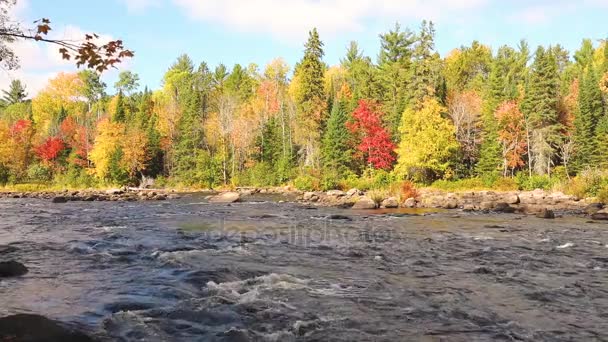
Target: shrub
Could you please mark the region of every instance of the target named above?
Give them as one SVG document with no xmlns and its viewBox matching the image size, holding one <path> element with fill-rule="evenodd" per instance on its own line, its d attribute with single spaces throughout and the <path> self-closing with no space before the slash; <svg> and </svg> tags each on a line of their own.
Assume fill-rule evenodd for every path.
<svg viewBox="0 0 608 342">
<path fill-rule="evenodd" d="M 99 185 L 96 179 L 81 168 L 76 166 L 71 166 L 63 173 L 56 175 L 54 179 L 54 184 L 60 187 L 65 188 L 88 188 L 95 187 Z"/>
<path fill-rule="evenodd" d="M 578 174 L 578 176 L 567 182 L 563 187 L 563 192 L 582 198 L 599 196 L 601 191 L 607 187 L 608 187 L 608 172 L 595 169 L 587 169 Z"/>
<path fill-rule="evenodd" d="M 36 182 L 40 182 L 44 183 L 49 182 L 52 178 L 52 172 L 51 168 L 45 165 L 41 164 L 33 164 L 28 167 L 27 173 L 27 177 L 29 181 Z"/>
<path fill-rule="evenodd" d="M 406 200 L 410 198 L 415 198 L 419 197 L 419 193 L 417 189 L 416 188 L 414 183 L 410 181 L 405 181 L 401 184 L 400 195 L 401 199 Z"/>
<path fill-rule="evenodd" d="M 320 189 L 320 187 L 319 180 L 315 177 L 311 175 L 303 174 L 294 179 L 293 184 L 296 189 L 304 191 L 315 191 Z"/>
<path fill-rule="evenodd" d="M 537 189 L 549 190 L 553 188 L 559 181 L 559 179 L 551 177 L 547 175 L 534 175 L 530 176 L 524 172 L 521 172 L 516 175 L 515 179 L 518 186 L 520 190 L 524 190 L 529 191 Z"/>
<path fill-rule="evenodd" d="M 325 191 L 340 188 L 339 174 L 336 170 L 330 169 L 326 169 L 322 174 L 320 182 L 320 186 L 321 190 Z"/>
<path fill-rule="evenodd" d="M 371 199 L 379 206 L 386 198 L 390 197 L 389 194 L 387 190 L 377 189 L 372 189 L 374 190 L 369 190 L 366 195 Z"/>
<path fill-rule="evenodd" d="M 607 204 L 608 202 L 608 186 L 603 186 L 599 191 L 597 195 L 597 200 L 602 203 Z"/>
<path fill-rule="evenodd" d="M 9 169 L 2 164 L 0 164 L 0 185 L 6 185 L 9 181 L 10 178 L 10 174 Z"/>
</svg>

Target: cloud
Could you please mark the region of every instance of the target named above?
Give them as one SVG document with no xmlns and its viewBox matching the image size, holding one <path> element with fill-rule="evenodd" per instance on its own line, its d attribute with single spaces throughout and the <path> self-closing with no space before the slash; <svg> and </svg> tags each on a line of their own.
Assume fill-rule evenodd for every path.
<svg viewBox="0 0 608 342">
<path fill-rule="evenodd" d="M 139 13 L 144 11 L 150 8 L 160 6 L 161 2 L 161 0 L 120 0 L 127 8 L 129 12 L 134 13 Z"/>
<path fill-rule="evenodd" d="M 373 0 L 211 0 L 202 1 L 195 0 L 173 0 L 174 3 L 193 19 L 220 24 L 228 28 L 243 32 L 251 32 L 266 33 L 280 39 L 300 38 L 313 27 L 317 27 L 324 35 L 337 35 L 341 33 L 362 31 L 365 27 L 367 20 L 380 19 L 390 21 L 394 21 L 398 19 L 437 19 L 466 13 L 468 11 L 481 8 L 490 0 L 386 0 L 381 2 Z"/>
<path fill-rule="evenodd" d="M 73 72 L 78 70 L 75 66 L 74 61 L 70 61 L 64 60 L 59 52 L 59 46 L 45 43 L 28 40 L 21 40 L 11 44 L 11 47 L 19 59 L 20 68 L 16 70 L 6 70 L 0 69 L 0 89 L 7 89 L 13 79 L 19 79 L 26 84 L 28 93 L 30 97 L 34 96 L 45 87 L 49 79 L 54 77 L 61 72 Z M 66 26 L 53 26 L 53 30 L 49 33 L 49 38 L 54 39 L 81 41 L 87 31 L 77 26 L 68 25 Z M 12 9 L 12 17 L 21 22 L 30 22 L 24 18 L 28 9 L 26 1 L 19 1 L 20 6 Z M 111 35 L 103 34 L 99 34 L 99 38 L 94 42 L 103 43 L 114 39 Z M 121 70 L 129 66 L 131 62 L 128 60 L 119 66 Z M 107 76 L 111 77 L 116 73 L 111 70 Z"/>
</svg>

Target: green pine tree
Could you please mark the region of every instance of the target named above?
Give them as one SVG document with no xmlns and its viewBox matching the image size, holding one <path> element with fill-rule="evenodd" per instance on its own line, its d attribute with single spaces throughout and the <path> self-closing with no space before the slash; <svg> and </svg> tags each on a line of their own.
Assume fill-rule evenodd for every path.
<svg viewBox="0 0 608 342">
<path fill-rule="evenodd" d="M 594 165 L 599 167 L 603 169 L 608 169 L 608 115 L 603 115 L 598 124 L 596 128 L 595 144 L 594 159 Z"/>
<path fill-rule="evenodd" d="M 551 173 L 551 166 L 556 156 L 558 144 L 563 137 L 558 115 L 558 104 L 560 92 L 560 84 L 556 59 L 551 48 L 547 49 L 540 46 L 535 53 L 535 59 L 531 69 L 530 77 L 526 86 L 525 96 L 521 107 L 529 126 L 530 151 L 532 155 L 533 167 L 536 173 L 542 175 Z"/>
<path fill-rule="evenodd" d="M 380 34 L 381 45 L 381 49 L 378 60 L 378 77 L 382 88 L 384 107 L 386 110 L 385 120 L 392 136 L 396 138 L 399 134 L 398 130 L 400 122 L 401 116 L 405 108 L 406 100 L 406 88 L 409 80 L 413 50 L 413 44 L 415 40 L 414 34 L 409 30 L 402 30 L 397 22 L 394 29 L 384 34 Z"/>
<path fill-rule="evenodd" d="M 349 143 L 351 136 L 346 126 L 349 116 L 346 109 L 346 104 L 342 101 L 336 101 L 333 106 L 328 122 L 326 131 L 323 140 L 322 151 L 323 165 L 325 168 L 340 171 L 346 170 L 352 161 L 352 152 Z"/>
<path fill-rule="evenodd" d="M 317 167 L 319 164 L 319 149 L 321 133 L 323 132 L 326 113 L 325 109 L 324 74 L 326 67 L 321 58 L 324 56 L 323 45 L 320 39 L 318 32 L 316 28 L 309 32 L 309 38 L 305 45 L 305 49 L 304 56 L 301 62 L 296 65 L 295 74 L 299 81 L 299 86 L 295 94 L 296 106 L 296 118 L 299 124 L 296 131 L 296 140 L 302 148 L 304 160 L 304 165 Z"/>
<path fill-rule="evenodd" d="M 2 99 L 8 107 L 10 105 L 20 103 L 24 101 L 27 96 L 26 88 L 20 80 L 14 79 L 16 80 L 12 80 L 10 86 L 8 90 L 2 90 L 3 95 L 4 95 Z"/>
<path fill-rule="evenodd" d="M 576 153 L 573 165 L 574 169 L 578 171 L 593 164 L 598 157 L 596 150 L 597 136 L 596 128 L 603 115 L 603 101 L 596 72 L 591 62 L 588 66 L 580 84 L 578 101 L 579 105 L 578 112 L 574 122 L 575 127 L 574 140 L 577 146 Z"/>
<path fill-rule="evenodd" d="M 114 114 L 113 112 L 112 121 L 117 122 L 124 122 L 127 120 L 126 113 L 126 105 L 124 95 L 120 91 L 117 96 L 118 96 L 116 104 L 116 108 Z"/>
</svg>

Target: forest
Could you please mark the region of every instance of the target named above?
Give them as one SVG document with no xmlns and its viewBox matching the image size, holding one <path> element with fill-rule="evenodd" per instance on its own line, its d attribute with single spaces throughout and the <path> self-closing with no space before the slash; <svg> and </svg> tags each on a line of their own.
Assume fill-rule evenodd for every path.
<svg viewBox="0 0 608 342">
<path fill-rule="evenodd" d="M 8 187 L 29 184 L 70 188 L 98 187 L 118 185 L 147 185 L 181 188 L 208 188 L 291 185 L 304 191 L 357 187 L 361 189 L 386 188 L 403 181 L 451 190 L 461 188 L 518 189 L 559 187 L 587 195 L 608 194 L 608 43 L 584 38 L 579 49 L 572 53 L 559 45 L 531 48 L 524 39 L 516 47 L 502 46 L 495 49 L 476 41 L 453 50 L 443 58 L 435 49 L 435 30 L 432 22 L 425 21 L 414 31 L 398 24 L 380 36 L 380 51 L 373 57 L 367 56 L 354 41 L 349 44 L 339 65 L 329 66 L 323 60 L 325 47 L 316 29 L 311 30 L 300 61 L 291 67 L 279 57 L 262 67 L 255 65 L 211 65 L 181 54 L 164 74 L 161 90 L 140 89 L 138 74 L 123 70 L 112 88 L 102 82 L 98 73 L 90 70 L 60 74 L 49 81 L 45 88 L 29 100 L 26 85 L 15 79 L 0 101 L 0 184 Z"/>
</svg>

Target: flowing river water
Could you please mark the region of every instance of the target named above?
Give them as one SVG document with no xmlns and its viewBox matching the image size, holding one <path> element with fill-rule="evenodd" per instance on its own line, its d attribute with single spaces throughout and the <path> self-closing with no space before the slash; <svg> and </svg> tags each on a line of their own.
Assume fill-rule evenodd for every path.
<svg viewBox="0 0 608 342">
<path fill-rule="evenodd" d="M 102 340 L 115 341 L 586 341 L 608 341 L 608 225 L 573 217 L 545 220 L 517 215 L 466 214 L 455 211 L 430 213 L 399 211 L 369 212 L 324 208 L 312 208 L 292 203 L 277 203 L 272 199 L 228 205 L 205 203 L 199 195 L 188 195 L 179 200 L 163 202 L 76 202 L 56 205 L 44 200 L 0 199 L 0 246 L 5 246 L 0 258 L 20 261 L 30 269 L 24 277 L 0 279 L 0 316 L 18 313 L 34 313 L 68 323 Z"/>
</svg>

